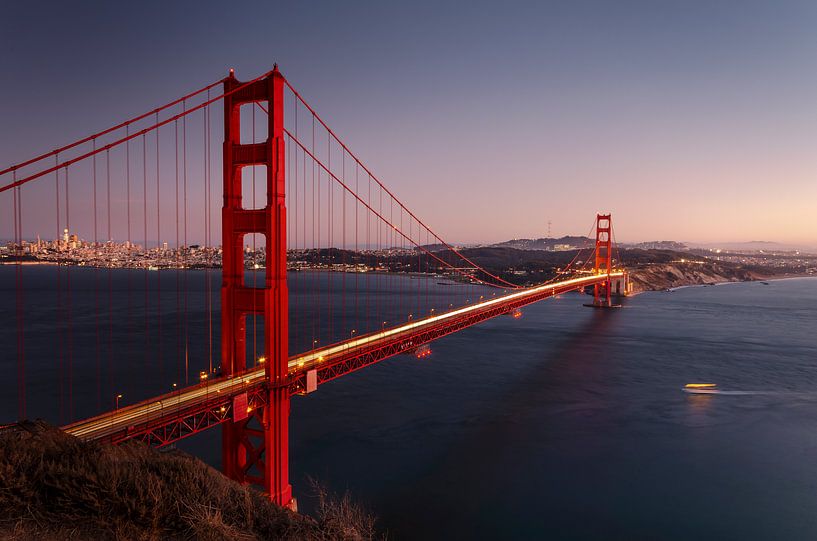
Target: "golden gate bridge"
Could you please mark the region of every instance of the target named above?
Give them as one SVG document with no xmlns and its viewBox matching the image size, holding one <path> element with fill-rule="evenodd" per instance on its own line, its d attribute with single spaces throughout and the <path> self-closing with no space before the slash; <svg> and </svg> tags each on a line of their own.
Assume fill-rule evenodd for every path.
<svg viewBox="0 0 817 541">
<path fill-rule="evenodd" d="M 571 291 L 593 289 L 593 307 L 606 308 L 627 289 L 627 273 L 616 259 L 610 214 L 598 214 L 594 222 L 595 239 L 550 281 L 524 288 L 483 267 L 445 241 L 405 206 L 334 132 L 276 67 L 245 83 L 230 75 L 142 115 L 0 171 L 2 203 L 12 205 L 13 236 L 9 258 L 15 265 L 18 419 L 27 417 L 26 363 L 55 362 L 60 424 L 66 432 L 81 438 L 118 443 L 133 439 L 161 447 L 221 424 L 223 473 L 236 481 L 260 485 L 278 505 L 293 506 L 288 464 L 290 398 L 314 392 L 322 384 L 399 354 L 428 355 L 428 343 L 500 315 L 516 314 L 521 307 Z M 26 286 L 26 262 L 46 249 L 55 268 L 49 336 L 32 333 L 31 299 Z M 152 393 L 136 403 L 120 405 L 118 363 L 149 373 L 167 392 Z M 83 324 L 93 345 L 94 373 L 77 373 L 79 349 L 74 332 Z M 199 266 L 204 276 L 204 317 L 195 316 L 187 274 Z M 95 379 L 96 411 L 76 413 L 75 387 Z M 126 306 L 114 301 L 113 273 L 128 268 Z M 399 273 L 416 279 L 417 293 L 394 295 L 391 281 Z M 220 167 L 223 186 L 220 220 L 213 218 L 213 178 Z M 76 265 L 92 267 L 93 287 L 78 290 Z M 44 246 L 31 235 L 48 227 L 56 239 Z M 432 291 L 439 279 L 456 286 L 446 297 Z M 28 210 L 47 201 L 55 205 L 46 218 Z M 212 296 L 219 254 L 221 259 L 220 299 Z M 76 308 L 79 295 L 93 298 L 90 313 Z M 246 254 L 263 253 L 263 264 L 246 265 Z M 42 358 L 40 342 L 53 344 L 53 358 Z M 221 248 L 213 240 L 213 223 L 221 226 Z M 303 293 L 290 307 L 290 284 Z M 132 346 L 126 352 L 114 351 L 121 341 Z M 70 230 L 81 231 L 86 240 L 67 236 Z M 205 343 L 190 339 L 196 326 Z M 221 125 L 212 118 L 213 110 L 224 115 Z M 203 233 L 201 245 L 190 241 Z"/>
</svg>

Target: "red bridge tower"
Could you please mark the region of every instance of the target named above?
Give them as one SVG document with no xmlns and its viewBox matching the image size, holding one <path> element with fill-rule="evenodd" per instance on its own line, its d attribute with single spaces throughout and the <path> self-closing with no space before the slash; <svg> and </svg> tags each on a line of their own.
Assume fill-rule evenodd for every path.
<svg viewBox="0 0 817 541">
<path fill-rule="evenodd" d="M 597 274 L 609 274 L 612 270 L 612 237 L 611 214 L 598 214 L 596 222 L 596 236 L 594 272 Z M 608 280 L 602 283 L 598 283 L 594 285 L 594 306 L 611 307 L 611 295 L 612 285 L 608 276 Z"/>
<path fill-rule="evenodd" d="M 286 273 L 285 145 L 284 138 L 284 79 L 276 66 L 270 75 L 231 94 L 232 90 L 241 85 L 232 72 L 224 82 L 224 135 L 223 158 L 224 199 L 222 213 L 223 241 L 222 321 L 222 371 L 226 378 L 247 369 L 246 330 L 246 315 L 255 313 L 263 315 L 265 368 L 268 385 L 264 391 L 266 406 L 250 411 L 244 394 L 233 401 L 233 419 L 223 424 L 223 468 L 226 475 L 236 481 L 262 485 L 274 503 L 284 506 L 293 506 L 292 492 L 288 475 L 288 420 L 290 404 L 289 391 L 286 385 L 288 369 L 288 295 Z M 244 280 L 243 240 L 245 235 L 257 233 L 265 235 L 266 266 L 264 288 L 245 287 Z M 241 144 L 240 105 L 268 102 L 268 138 L 264 142 Z M 266 166 L 267 205 L 259 209 L 245 209 L 242 203 L 242 167 Z"/>
</svg>

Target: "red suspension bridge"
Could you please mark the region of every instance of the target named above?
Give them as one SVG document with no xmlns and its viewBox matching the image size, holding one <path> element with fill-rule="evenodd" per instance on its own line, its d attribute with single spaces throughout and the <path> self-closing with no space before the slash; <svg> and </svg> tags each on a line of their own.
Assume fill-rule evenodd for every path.
<svg viewBox="0 0 817 541">
<path fill-rule="evenodd" d="M 293 504 L 288 467 L 290 397 L 313 392 L 322 384 L 398 354 L 428 355 L 431 341 L 503 314 L 517 315 L 523 306 L 567 292 L 593 288 L 593 307 L 611 307 L 612 296 L 627 292 L 627 276 L 615 254 L 610 214 L 598 214 L 594 223 L 595 243 L 577 252 L 552 280 L 530 287 L 518 287 L 504 273 L 488 271 L 449 244 L 407 208 L 341 140 L 276 68 L 246 83 L 230 76 L 118 125 L 0 171 L 0 195 L 14 234 L 3 256 L 14 268 L 16 346 L 18 419 L 32 415 L 25 391 L 32 385 L 51 385 L 64 430 L 81 438 L 120 442 L 137 439 L 159 447 L 221 424 L 224 474 L 240 482 L 260 485 L 279 505 Z M 38 362 L 53 367 L 52 379 L 31 381 L 26 370 Z M 213 194 L 213 171 L 222 168 L 221 220 Z M 49 264 L 53 272 L 44 280 L 28 263 Z M 34 414 L 56 417 L 39 403 Z M 213 122 L 212 111 L 223 113 L 223 123 Z M 220 246 L 213 240 L 220 228 Z"/>
</svg>

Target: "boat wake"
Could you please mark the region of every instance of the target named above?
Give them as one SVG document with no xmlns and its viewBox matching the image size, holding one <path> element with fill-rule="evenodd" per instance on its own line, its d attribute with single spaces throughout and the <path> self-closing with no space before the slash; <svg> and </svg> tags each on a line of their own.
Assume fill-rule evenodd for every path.
<svg viewBox="0 0 817 541">
<path fill-rule="evenodd" d="M 737 396 L 744 395 L 779 395 L 784 393 L 769 391 L 750 391 L 730 390 L 708 389 L 691 389 L 683 388 L 684 392 L 691 394 L 706 394 L 729 395 Z"/>
<path fill-rule="evenodd" d="M 683 391 L 690 394 L 707 394 L 730 395 L 736 396 L 747 395 L 776 395 L 785 394 L 778 391 L 758 391 L 736 390 L 723 390 L 718 388 L 716 383 L 689 383 L 684 386 Z"/>
<path fill-rule="evenodd" d="M 781 391 L 747 390 L 727 390 L 719 389 L 716 384 L 708 383 L 691 383 L 686 385 L 681 389 L 686 393 L 700 395 L 717 395 L 740 396 L 771 396 L 791 398 L 812 399 L 817 399 L 817 393 L 813 392 Z"/>
</svg>

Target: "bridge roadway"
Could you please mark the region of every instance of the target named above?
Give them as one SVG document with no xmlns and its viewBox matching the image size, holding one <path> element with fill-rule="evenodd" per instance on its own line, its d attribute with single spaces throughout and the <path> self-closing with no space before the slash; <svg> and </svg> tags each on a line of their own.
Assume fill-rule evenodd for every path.
<svg viewBox="0 0 817 541">
<path fill-rule="evenodd" d="M 303 394 L 308 390 L 307 375 L 312 370 L 313 384 L 326 382 L 397 354 L 413 352 L 418 347 L 435 339 L 552 296 L 586 287 L 613 278 L 623 278 L 624 271 L 615 271 L 608 274 L 594 274 L 517 291 L 447 312 L 417 320 L 392 328 L 372 333 L 292 357 L 289 361 L 289 378 L 287 382 L 292 394 Z M 265 367 L 259 366 L 229 378 L 214 378 L 192 387 L 173 392 L 65 426 L 63 430 L 82 439 L 119 442 L 130 439 L 138 439 L 157 446 L 168 444 L 233 418 L 234 397 L 247 392 L 247 411 L 264 406 Z"/>
</svg>

